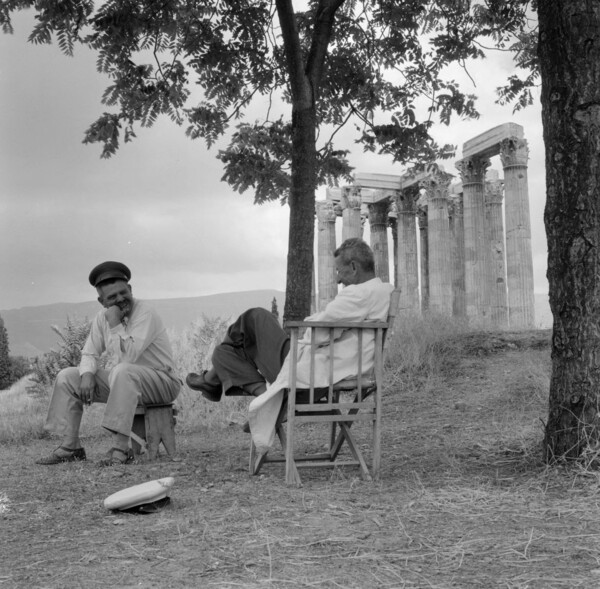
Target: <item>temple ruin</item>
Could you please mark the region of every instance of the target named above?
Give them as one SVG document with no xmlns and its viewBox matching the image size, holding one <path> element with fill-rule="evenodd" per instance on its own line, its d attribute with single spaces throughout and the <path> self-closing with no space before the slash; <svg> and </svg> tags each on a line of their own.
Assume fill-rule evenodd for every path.
<svg viewBox="0 0 600 589">
<path fill-rule="evenodd" d="M 406 312 L 428 312 L 448 316 L 465 317 L 479 324 L 502 327 L 525 328 L 534 326 L 534 293 L 527 169 L 528 149 L 522 126 L 507 122 L 463 143 L 462 160 L 456 163 L 458 178 L 435 165 L 420 173 L 397 175 L 356 173 L 353 185 L 328 189 L 326 199 L 317 202 L 317 305 L 320 310 L 338 293 L 333 255 L 336 245 L 336 221 L 342 219 L 342 240 L 351 237 L 362 237 L 364 224 L 369 223 L 370 243 L 375 255 L 376 273 L 382 280 L 393 282 L 401 289 L 400 308 Z M 490 168 L 490 158 L 499 155 L 505 178 Z M 390 277 L 389 237 L 393 240 L 393 275 Z"/>
</svg>

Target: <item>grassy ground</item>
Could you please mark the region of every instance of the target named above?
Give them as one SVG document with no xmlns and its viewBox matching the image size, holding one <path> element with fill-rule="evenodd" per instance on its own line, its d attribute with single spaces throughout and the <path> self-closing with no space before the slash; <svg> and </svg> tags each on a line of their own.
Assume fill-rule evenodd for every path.
<svg viewBox="0 0 600 589">
<path fill-rule="evenodd" d="M 5 444 L 0 449 L 0 587 L 88 588 L 106 586 L 160 588 L 202 587 L 443 588 L 600 588 L 600 518 L 599 475 L 580 467 L 548 468 L 541 461 L 540 443 L 545 416 L 550 364 L 547 332 L 505 333 L 445 333 L 427 340 L 419 328 L 409 346 L 394 350 L 385 394 L 382 475 L 377 483 L 362 482 L 353 471 L 303 471 L 304 486 L 297 488 L 284 485 L 283 466 L 267 466 L 258 478 L 247 474 L 248 438 L 238 426 L 239 406 L 225 411 L 212 427 L 185 422 L 178 434 L 177 459 L 102 469 L 89 462 L 46 467 L 33 465 L 36 457 L 54 447 L 52 440 L 36 439 Z M 176 477 L 170 505 L 155 515 L 135 515 L 109 512 L 102 507 L 103 498 L 121 488 L 169 475 Z M 99 458 L 108 443 L 90 424 L 85 444 L 91 459 Z M 307 445 L 317 446 L 317 430 L 306 428 Z M 357 429 L 361 441 L 368 446 L 368 431 Z"/>
</svg>

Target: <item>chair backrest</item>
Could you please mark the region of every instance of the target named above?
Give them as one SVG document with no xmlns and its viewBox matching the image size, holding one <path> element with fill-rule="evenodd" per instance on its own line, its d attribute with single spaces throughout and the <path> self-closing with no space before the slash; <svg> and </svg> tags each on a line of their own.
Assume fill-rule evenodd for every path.
<svg viewBox="0 0 600 589">
<path fill-rule="evenodd" d="M 357 329 L 359 351 L 363 349 L 363 333 L 368 330 L 374 334 L 375 342 L 375 363 L 374 370 L 382 375 L 384 357 L 388 342 L 391 338 L 392 330 L 399 306 L 400 290 L 396 289 L 390 294 L 390 303 L 386 321 L 368 321 L 356 322 L 338 321 L 334 322 L 312 321 L 291 321 L 287 324 L 291 331 L 291 344 L 290 355 L 292 362 L 290 375 L 291 382 L 295 382 L 296 370 L 294 359 L 297 353 L 300 330 L 311 326 L 311 361 L 309 390 L 311 403 L 315 386 L 314 379 L 315 353 L 318 348 L 315 341 L 315 329 L 321 328 L 329 330 L 329 345 L 333 345 L 335 331 L 339 329 Z M 358 374 L 364 376 L 357 379 L 350 379 L 342 382 L 355 382 L 361 397 L 361 391 L 364 385 L 362 381 L 365 376 L 362 369 L 363 363 L 362 353 L 358 353 Z M 334 369 L 333 362 L 335 355 L 331 354 L 329 360 L 329 395 L 330 401 L 334 385 L 333 376 Z"/>
</svg>

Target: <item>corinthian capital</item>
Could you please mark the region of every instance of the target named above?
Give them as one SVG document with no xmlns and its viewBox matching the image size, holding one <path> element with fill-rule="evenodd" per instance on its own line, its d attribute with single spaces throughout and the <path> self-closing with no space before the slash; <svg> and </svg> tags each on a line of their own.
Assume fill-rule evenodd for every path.
<svg viewBox="0 0 600 589">
<path fill-rule="evenodd" d="M 334 207 L 334 202 L 327 200 L 322 201 L 316 201 L 316 208 L 317 218 L 320 223 L 335 223 L 336 219 L 336 213 Z"/>
<path fill-rule="evenodd" d="M 502 164 L 504 168 L 515 166 L 526 166 L 529 156 L 529 151 L 527 141 L 524 139 L 512 138 L 506 138 L 500 144 L 500 156 Z"/>
<path fill-rule="evenodd" d="M 427 196 L 427 200 L 447 199 L 449 194 L 449 188 L 452 177 L 452 175 L 440 170 L 438 170 L 430 175 L 430 176 L 419 182 L 421 188 L 425 189 Z"/>
<path fill-rule="evenodd" d="M 489 158 L 483 158 L 475 156 L 474 157 L 466 158 L 457 162 L 456 163 L 456 167 L 460 174 L 463 185 L 475 183 L 483 183 L 487 169 L 490 165 L 490 161 Z"/>
<path fill-rule="evenodd" d="M 390 204 L 388 200 L 383 200 L 378 202 L 369 204 L 368 207 L 368 211 L 369 221 L 370 225 L 387 225 L 387 221 Z"/>
<path fill-rule="evenodd" d="M 349 208 L 356 209 L 360 210 L 362 202 L 361 195 L 361 187 L 349 186 L 351 187 L 343 187 L 342 192 L 340 203 L 343 209 Z"/>
</svg>

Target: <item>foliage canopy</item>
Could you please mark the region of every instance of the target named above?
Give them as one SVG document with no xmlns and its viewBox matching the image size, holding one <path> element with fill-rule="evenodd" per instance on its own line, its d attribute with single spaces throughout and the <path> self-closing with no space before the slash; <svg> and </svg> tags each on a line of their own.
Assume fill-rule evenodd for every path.
<svg viewBox="0 0 600 589">
<path fill-rule="evenodd" d="M 49 44 L 54 37 L 64 54 L 71 55 L 78 43 L 96 51 L 98 69 L 111 79 L 101 100 L 108 108 L 85 132 L 84 143 L 100 143 L 103 157 L 113 156 L 121 143 L 135 139 L 137 126 L 150 127 L 163 114 L 182 127 L 191 139 L 203 138 L 210 147 L 235 126 L 228 146 L 217 153 L 224 165 L 224 180 L 240 193 L 252 188 L 256 203 L 279 199 L 290 204 L 290 227 L 286 319 L 307 315 L 310 294 L 315 187 L 351 178 L 347 145 L 335 145 L 336 134 L 342 126 L 354 125 L 356 141 L 367 151 L 388 155 L 401 164 L 425 164 L 452 154 L 451 146 L 438 146 L 429 134 L 435 123 L 449 123 L 451 116 L 476 117 L 475 97 L 465 93 L 444 72 L 447 66 L 485 57 L 481 39 L 489 38 L 497 48 L 525 41 L 527 0 L 307 0 L 293 4 L 292 0 L 112 0 L 95 4 L 92 0 L 6 0 L 0 7 L 0 24 L 5 32 L 12 32 L 10 16 L 16 9 L 35 8 L 36 22 L 29 41 Z M 504 98 L 527 102 L 527 83 L 513 81 Z M 260 112 L 260 118 L 252 123 L 241 119 L 245 113 Z"/>
</svg>

